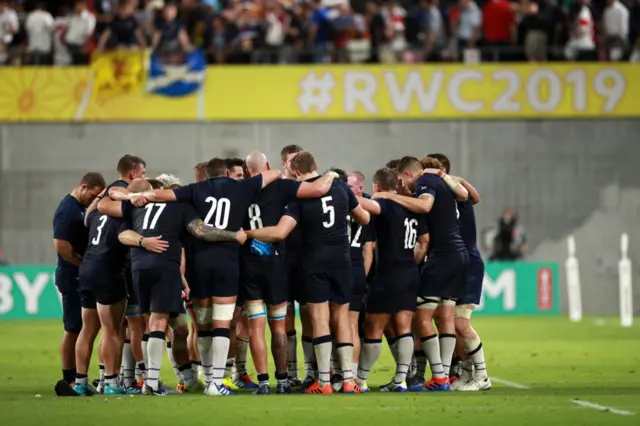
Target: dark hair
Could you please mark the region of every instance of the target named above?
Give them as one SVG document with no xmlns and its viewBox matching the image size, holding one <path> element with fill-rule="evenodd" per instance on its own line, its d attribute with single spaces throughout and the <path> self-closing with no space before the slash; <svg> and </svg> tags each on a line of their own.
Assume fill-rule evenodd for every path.
<svg viewBox="0 0 640 426">
<path fill-rule="evenodd" d="M 219 177 L 225 175 L 228 169 L 227 160 L 217 157 L 210 160 L 205 167 L 207 176 L 209 178 Z"/>
<path fill-rule="evenodd" d="M 309 152 L 301 151 L 292 159 L 291 164 L 292 169 L 300 173 L 301 174 L 305 174 L 313 172 L 317 170 L 317 165 L 313 155 Z"/>
<path fill-rule="evenodd" d="M 411 156 L 405 156 L 398 161 L 397 167 L 397 171 L 398 173 L 402 173 L 408 169 L 416 166 L 421 167 L 420 161 L 416 158 Z"/>
<path fill-rule="evenodd" d="M 398 159 L 393 159 L 395 160 L 391 160 L 386 163 L 385 167 L 389 169 L 397 169 L 397 166 L 400 160 Z"/>
<path fill-rule="evenodd" d="M 163 183 L 157 179 L 153 179 L 153 178 L 151 179 L 147 179 L 153 190 L 154 189 L 163 189 L 164 187 Z"/>
<path fill-rule="evenodd" d="M 89 190 L 96 187 L 105 188 L 106 184 L 105 180 L 101 173 L 95 172 L 89 172 L 82 176 L 80 181 L 80 185 L 86 185 Z"/>
<path fill-rule="evenodd" d="M 244 170 L 245 161 L 239 158 L 228 158 L 227 160 L 226 158 L 227 168 L 230 169 L 234 167 L 242 167 Z"/>
<path fill-rule="evenodd" d="M 373 182 L 379 186 L 381 190 L 387 191 L 396 189 L 398 180 L 397 175 L 394 171 L 387 167 L 380 169 L 376 171 L 373 178 Z"/>
<path fill-rule="evenodd" d="M 450 172 L 450 162 L 448 158 L 448 157 L 443 154 L 439 153 L 435 153 L 433 154 L 429 154 L 428 157 L 434 158 L 440 161 L 445 170 L 445 171 L 448 175 Z"/>
<path fill-rule="evenodd" d="M 288 145 L 281 149 L 281 159 L 283 162 L 287 160 L 287 157 L 289 154 L 302 152 L 303 150 L 299 145 L 293 144 L 292 145 Z"/>
<path fill-rule="evenodd" d="M 334 167 L 333 167 L 329 169 L 329 170 L 334 172 L 338 174 L 338 178 L 343 181 L 346 182 L 348 181 L 346 172 L 342 169 Z"/>
<path fill-rule="evenodd" d="M 117 171 L 121 176 L 125 176 L 134 170 L 140 165 L 146 167 L 146 162 L 140 157 L 127 154 L 120 158 L 117 165 Z"/>
</svg>

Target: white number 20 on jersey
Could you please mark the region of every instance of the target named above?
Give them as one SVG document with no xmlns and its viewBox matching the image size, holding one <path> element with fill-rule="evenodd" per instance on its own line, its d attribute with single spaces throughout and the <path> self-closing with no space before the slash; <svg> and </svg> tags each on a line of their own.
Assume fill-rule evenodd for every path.
<svg viewBox="0 0 640 426">
<path fill-rule="evenodd" d="M 211 203 L 211 206 L 206 216 L 205 215 L 204 223 L 209 226 L 214 226 L 219 229 L 226 229 L 229 221 L 230 212 L 231 204 L 229 199 L 225 198 L 217 199 L 213 197 L 207 197 L 204 202 Z M 214 223 L 212 225 L 211 220 L 214 219 Z"/>
</svg>

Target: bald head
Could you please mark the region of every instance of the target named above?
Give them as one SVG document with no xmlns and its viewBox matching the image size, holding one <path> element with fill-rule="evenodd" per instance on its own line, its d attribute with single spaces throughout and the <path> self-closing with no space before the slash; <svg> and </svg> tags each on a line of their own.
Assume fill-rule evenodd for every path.
<svg viewBox="0 0 640 426">
<path fill-rule="evenodd" d="M 253 176 L 268 170 L 268 161 L 266 155 L 258 151 L 254 151 L 249 154 L 246 159 L 245 163 L 249 174 Z"/>
<path fill-rule="evenodd" d="M 127 188 L 130 192 L 134 193 L 138 193 L 148 191 L 152 189 L 151 185 L 146 179 L 142 178 L 137 178 L 132 181 Z"/>
</svg>

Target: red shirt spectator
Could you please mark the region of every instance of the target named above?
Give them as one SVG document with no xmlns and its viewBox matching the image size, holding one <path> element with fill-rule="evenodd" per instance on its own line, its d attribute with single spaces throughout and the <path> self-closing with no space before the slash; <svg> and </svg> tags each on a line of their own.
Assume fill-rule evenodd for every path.
<svg viewBox="0 0 640 426">
<path fill-rule="evenodd" d="M 514 15 L 510 8 L 510 3 L 506 0 L 491 0 L 484 5 L 483 10 L 483 37 L 485 41 L 494 42 L 510 42 L 512 38 L 511 29 L 514 23 Z"/>
</svg>

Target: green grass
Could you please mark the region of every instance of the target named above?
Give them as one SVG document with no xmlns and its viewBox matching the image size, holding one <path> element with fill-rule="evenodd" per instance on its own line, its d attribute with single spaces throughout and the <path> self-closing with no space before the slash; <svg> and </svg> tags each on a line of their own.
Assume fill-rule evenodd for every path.
<svg viewBox="0 0 640 426">
<path fill-rule="evenodd" d="M 608 318 L 596 324 L 590 317 L 579 324 L 572 324 L 565 318 L 542 318 L 478 317 L 474 323 L 484 342 L 489 375 L 526 386 L 530 389 L 515 389 L 495 382 L 491 391 L 481 393 L 415 394 L 381 394 L 317 396 L 298 395 L 284 396 L 274 395 L 259 397 L 243 393 L 237 396 L 218 398 L 195 395 L 171 395 L 165 398 L 140 396 L 77 398 L 57 398 L 53 392 L 53 385 L 60 375 L 58 351 L 62 323 L 45 321 L 5 321 L 0 328 L 0 407 L 3 425 L 35 425 L 133 423 L 137 424 L 240 425 L 250 422 L 263 424 L 300 425 L 351 423 L 366 425 L 434 424 L 513 425 L 640 425 L 640 326 L 622 330 L 616 318 Z M 372 388 L 388 381 L 394 371 L 390 354 L 385 350 L 368 381 Z M 626 416 L 575 405 L 573 398 L 634 413 Z M 162 378 L 166 384 L 175 384 L 175 377 L 167 362 L 163 367 Z M 98 376 L 95 361 L 89 375 Z"/>
</svg>

